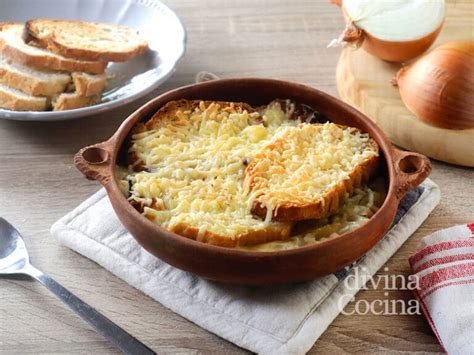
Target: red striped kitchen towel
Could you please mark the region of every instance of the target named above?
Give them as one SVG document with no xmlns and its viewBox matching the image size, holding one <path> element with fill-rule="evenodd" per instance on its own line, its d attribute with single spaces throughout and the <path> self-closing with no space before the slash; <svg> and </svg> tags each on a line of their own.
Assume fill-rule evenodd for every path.
<svg viewBox="0 0 474 355">
<path fill-rule="evenodd" d="M 419 251 L 408 259 L 418 283 L 418 287 L 414 292 L 428 321 L 439 341 L 446 351 L 451 354 L 474 354 L 474 223 L 466 225 L 459 225 L 438 231 L 424 238 Z"/>
</svg>

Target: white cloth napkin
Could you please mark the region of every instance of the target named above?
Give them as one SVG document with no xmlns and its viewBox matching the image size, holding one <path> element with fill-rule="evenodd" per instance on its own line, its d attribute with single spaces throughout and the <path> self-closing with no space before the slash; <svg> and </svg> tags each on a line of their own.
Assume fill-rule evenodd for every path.
<svg viewBox="0 0 474 355">
<path fill-rule="evenodd" d="M 418 287 L 414 292 L 429 323 L 441 344 L 449 354 L 474 354 L 474 223 L 466 225 L 460 225 L 438 231 L 424 238 L 417 253 L 410 257 L 409 262 L 417 278 Z"/>
<path fill-rule="evenodd" d="M 51 232 L 61 243 L 96 262 L 111 272 L 172 310 L 202 327 L 239 346 L 258 353 L 302 353 L 307 352 L 358 290 L 354 287 L 347 288 L 344 282 L 345 277 L 360 278 L 358 284 L 363 285 L 362 281 L 375 273 L 423 222 L 438 203 L 440 197 L 438 185 L 428 180 L 405 196 L 399 207 L 395 223 L 387 234 L 367 255 L 336 273 L 305 283 L 267 288 L 257 288 L 219 284 L 202 279 L 168 265 L 142 249 L 119 222 L 103 189 L 99 191 L 53 225 Z"/>
</svg>

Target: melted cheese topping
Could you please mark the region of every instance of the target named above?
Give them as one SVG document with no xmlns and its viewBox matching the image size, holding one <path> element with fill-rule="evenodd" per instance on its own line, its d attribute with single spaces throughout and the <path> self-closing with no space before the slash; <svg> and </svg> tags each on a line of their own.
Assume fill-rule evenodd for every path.
<svg viewBox="0 0 474 355">
<path fill-rule="evenodd" d="M 271 218 L 273 210 L 284 204 L 296 204 L 301 205 L 313 203 L 320 200 L 340 182 L 350 178 L 349 174 L 359 165 L 370 158 L 379 155 L 368 134 L 364 134 L 355 128 L 347 127 L 341 127 L 332 123 L 322 125 L 306 124 L 302 123 L 296 127 L 288 127 L 278 132 L 274 140 L 268 144 L 258 156 L 254 163 L 248 168 L 252 170 L 246 177 L 245 182 L 246 191 L 252 191 L 251 197 L 267 208 L 267 218 Z"/>
<path fill-rule="evenodd" d="M 380 207 L 383 203 L 387 192 L 384 179 L 379 178 L 369 185 L 365 185 L 360 188 L 355 189 L 353 196 L 349 197 L 336 213 L 327 218 L 316 221 L 308 221 L 300 222 L 295 226 L 294 235 L 287 240 L 281 241 L 276 241 L 250 246 L 243 246 L 238 248 L 241 249 L 254 251 L 269 252 L 281 250 L 287 250 L 314 244 L 326 239 L 334 237 L 352 231 L 366 223 Z"/>
<path fill-rule="evenodd" d="M 278 102 L 270 106 L 261 117 L 259 113 L 250 113 L 232 106 L 222 107 L 214 102 L 207 107 L 202 102 L 197 109 L 186 111 L 177 111 L 175 116 L 154 127 L 132 136 L 132 145 L 130 149 L 143 164 L 146 171 L 132 173 L 126 178 L 131 182 L 130 200 L 138 202 L 145 206 L 143 212 L 146 217 L 172 231 L 183 224 L 200 229 L 198 238 L 208 232 L 232 238 L 252 231 L 265 229 L 274 222 L 260 220 L 250 213 L 249 199 L 242 185 L 245 167 L 274 135 L 289 126 L 296 126 L 299 122 L 289 119 L 295 106 L 289 105 L 289 112 L 284 112 Z"/>
<path fill-rule="evenodd" d="M 306 124 L 290 119 L 296 106 L 287 101 L 285 112 L 277 101 L 268 106 L 263 113 L 249 112 L 231 104 L 227 107 L 221 107 L 216 103 L 207 105 L 202 102 L 193 110 L 179 110 L 156 121 L 153 127 L 146 127 L 132 136 L 130 151 L 135 158 L 135 164 L 126 170 L 119 169 L 117 177 L 132 203 L 141 205 L 145 216 L 156 223 L 172 231 L 179 230 L 184 224 L 199 230 L 197 240 L 203 240 L 206 232 L 231 238 L 281 225 L 271 221 L 272 209 L 267 207 L 267 218 L 263 221 L 250 213 L 254 199 L 259 199 L 270 206 L 280 197 L 294 194 L 303 199 L 314 198 L 333 186 L 335 179 L 344 179 L 353 167 L 374 154 L 367 146 L 370 138 L 356 129 L 340 127 L 331 123 L 320 125 Z M 310 231 L 298 233 L 298 223 L 295 228 L 298 234 L 283 242 L 270 242 L 247 248 L 261 251 L 285 249 L 305 245 L 335 233 L 343 233 L 364 223 L 377 208 L 373 196 L 378 195 L 369 188 L 363 187 L 333 216 L 313 223 Z M 251 191 L 245 177 L 245 168 L 257 156 L 268 151 L 268 146 L 277 146 L 261 163 L 260 169 L 268 182 Z M 276 167 L 273 160 L 285 160 L 284 166 Z M 138 166 L 141 171 L 133 171 Z M 286 182 L 290 175 L 291 183 Z"/>
</svg>

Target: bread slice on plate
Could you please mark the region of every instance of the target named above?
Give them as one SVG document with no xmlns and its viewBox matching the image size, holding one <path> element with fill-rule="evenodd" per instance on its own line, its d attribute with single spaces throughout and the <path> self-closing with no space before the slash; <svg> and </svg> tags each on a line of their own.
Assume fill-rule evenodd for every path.
<svg viewBox="0 0 474 355">
<path fill-rule="evenodd" d="M 47 98 L 43 97 L 37 97 L 26 94 L 20 91 L 3 84 L 0 84 L 0 108 L 5 109 L 16 111 L 45 111 L 48 106 L 48 102 Z"/>
<path fill-rule="evenodd" d="M 69 72 L 84 72 L 96 74 L 104 73 L 107 63 L 100 61 L 92 61 L 69 58 L 51 52 L 47 50 L 26 44 L 22 38 L 24 28 L 23 24 L 15 23 L 0 23 L 0 53 L 9 58 L 24 65 L 40 69 L 53 70 Z"/>
<path fill-rule="evenodd" d="M 148 46 L 147 41 L 143 38 L 134 30 L 128 27 L 110 24 L 101 24 L 88 22 L 68 20 L 33 19 L 26 22 L 23 37 L 26 43 L 34 41 L 36 44 L 53 52 L 68 57 L 96 61 L 95 60 L 120 62 L 125 61 L 142 54 L 147 50 Z"/>
<path fill-rule="evenodd" d="M 97 95 L 93 96 L 83 96 L 76 93 L 63 93 L 56 96 L 52 98 L 52 105 L 53 111 L 58 111 L 76 109 L 89 106 L 96 104 L 100 102 L 100 96 Z"/>
<path fill-rule="evenodd" d="M 0 83 L 4 84 L 12 88 L 16 89 L 33 96 L 53 96 L 59 93 L 64 92 L 67 86 L 71 81 L 71 77 L 69 74 L 65 73 L 46 71 L 42 71 L 22 65 L 0 54 Z"/>
<path fill-rule="evenodd" d="M 290 235 L 292 223 L 267 221 L 252 215 L 242 183 L 247 162 L 260 148 L 260 137 L 265 137 L 266 129 L 262 123 L 262 117 L 249 106 L 242 103 L 179 100 L 170 102 L 162 108 L 147 122 L 136 127 L 129 138 L 128 161 L 134 171 L 131 177 L 130 202 L 147 218 L 167 229 L 183 236 L 206 243 L 228 247 L 263 243 L 268 241 L 288 239 Z"/>
<path fill-rule="evenodd" d="M 246 169 L 244 183 L 246 192 L 250 195 L 253 202 L 252 212 L 257 215 L 279 221 L 295 221 L 325 218 L 336 211 L 347 195 L 349 195 L 375 172 L 379 158 L 379 149 L 376 142 L 356 128 L 340 126 L 333 123 L 324 124 L 301 124 L 296 127 L 289 127 L 282 131 L 253 159 Z"/>
<path fill-rule="evenodd" d="M 106 74 L 90 74 L 82 72 L 76 72 L 72 74 L 72 81 L 73 79 L 71 90 L 72 91 L 81 96 L 91 96 L 100 95 L 103 91 L 107 83 L 107 78 Z"/>
</svg>

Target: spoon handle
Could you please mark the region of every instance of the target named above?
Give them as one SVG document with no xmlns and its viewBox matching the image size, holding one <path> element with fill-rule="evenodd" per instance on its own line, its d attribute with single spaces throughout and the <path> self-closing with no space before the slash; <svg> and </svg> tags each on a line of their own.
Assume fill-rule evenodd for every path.
<svg viewBox="0 0 474 355">
<path fill-rule="evenodd" d="M 40 282 L 67 305 L 84 320 L 90 324 L 95 330 L 107 339 L 125 354 L 154 354 L 156 353 L 103 315 L 77 297 L 53 279 L 31 265 L 29 265 L 22 271 Z"/>
</svg>

